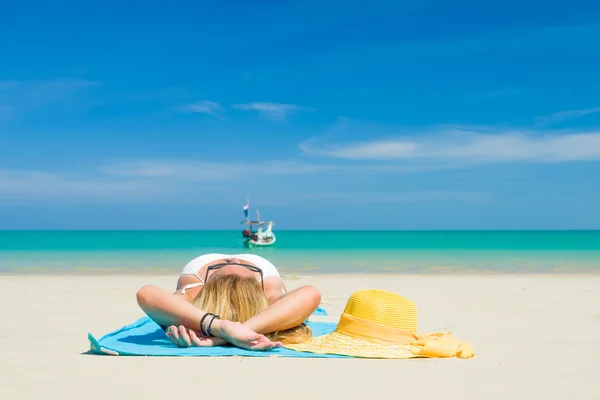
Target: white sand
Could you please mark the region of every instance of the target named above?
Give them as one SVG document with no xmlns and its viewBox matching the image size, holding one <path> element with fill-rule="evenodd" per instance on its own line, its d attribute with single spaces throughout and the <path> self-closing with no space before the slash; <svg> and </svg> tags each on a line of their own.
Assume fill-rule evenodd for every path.
<svg viewBox="0 0 600 400">
<path fill-rule="evenodd" d="M 420 331 L 451 330 L 457 338 L 471 342 L 477 355 L 471 360 L 376 360 L 342 359 L 152 357 L 116 357 L 85 354 L 88 350 L 87 331 L 100 336 L 142 316 L 135 300 L 136 289 L 149 282 L 171 289 L 175 276 L 0 276 L 0 399 L 174 399 L 178 398 L 345 399 L 416 399 L 436 396 L 440 399 L 600 399 L 600 380 L 596 369 L 600 361 L 600 276 L 423 276 L 373 275 L 314 276 L 287 280 L 289 288 L 312 283 L 323 292 L 323 303 L 335 321 L 353 290 L 379 288 L 394 291 L 413 300 L 419 308 Z"/>
</svg>

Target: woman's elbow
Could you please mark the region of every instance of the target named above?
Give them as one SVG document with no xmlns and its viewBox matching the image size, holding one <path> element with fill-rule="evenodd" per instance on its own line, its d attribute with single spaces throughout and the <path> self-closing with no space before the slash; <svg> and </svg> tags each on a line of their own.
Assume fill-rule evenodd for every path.
<svg viewBox="0 0 600 400">
<path fill-rule="evenodd" d="M 143 309 L 152 307 L 153 301 L 155 299 L 156 287 L 152 285 L 146 285 L 139 290 L 136 295 L 138 305 Z"/>
<path fill-rule="evenodd" d="M 305 293 L 305 299 L 307 306 L 309 306 L 313 309 L 315 309 L 320 305 L 321 301 L 321 294 L 319 290 L 315 287 L 313 286 L 306 286 L 302 289 Z"/>
</svg>

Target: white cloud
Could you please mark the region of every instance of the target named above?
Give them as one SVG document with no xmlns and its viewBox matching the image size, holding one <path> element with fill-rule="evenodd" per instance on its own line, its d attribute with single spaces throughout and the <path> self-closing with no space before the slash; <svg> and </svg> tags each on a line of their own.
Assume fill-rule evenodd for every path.
<svg viewBox="0 0 600 400">
<path fill-rule="evenodd" d="M 100 85 L 99 82 L 76 78 L 55 78 L 57 79 L 45 80 L 19 81 L 5 81 L 0 83 L 0 88 L 2 88 L 4 92 L 29 96 L 42 95 L 43 98 L 50 97 L 54 98 L 63 96 L 71 93 L 77 90 Z"/>
<path fill-rule="evenodd" d="M 205 100 L 190 104 L 180 106 L 177 109 L 182 112 L 189 113 L 201 113 L 206 114 L 217 117 L 221 116 L 220 114 L 225 111 L 223 107 L 217 103 L 210 101 Z"/>
<path fill-rule="evenodd" d="M 23 85 L 32 87 L 38 90 L 45 90 L 51 93 L 67 93 L 84 88 L 93 87 L 100 85 L 100 82 L 76 78 L 59 78 L 56 79 L 45 81 L 21 82 L 21 86 Z"/>
<path fill-rule="evenodd" d="M 29 110 L 45 106 L 58 104 L 71 99 L 85 89 L 100 86 L 99 82 L 75 78 L 59 78 L 48 80 L 18 81 L 0 81 L 0 103 L 16 112 L 23 110 Z"/>
<path fill-rule="evenodd" d="M 19 85 L 22 82 L 16 81 L 0 81 L 0 90 L 5 90 Z"/>
<path fill-rule="evenodd" d="M 249 163 L 217 163 L 193 161 L 135 161 L 131 162 L 112 163 L 98 169 L 103 172 L 114 175 L 147 178 L 166 178 L 187 181 L 203 181 L 208 182 L 244 180 L 248 177 L 307 174 L 319 172 L 330 168 L 329 166 L 298 163 L 299 162 L 281 162 L 277 161 Z"/>
<path fill-rule="evenodd" d="M 427 162 L 438 163 L 443 166 L 479 163 L 520 162 L 537 163 L 600 160 L 600 132 L 566 133 L 539 133 L 516 131 L 509 131 L 493 133 L 484 133 L 467 130 L 450 130 L 446 131 L 388 139 L 348 143 L 326 143 L 318 139 L 312 139 L 301 144 L 300 149 L 306 154 L 356 160 L 393 160 L 407 162 Z"/>
<path fill-rule="evenodd" d="M 242 110 L 256 111 L 265 116 L 272 119 L 277 120 L 282 120 L 286 118 L 288 114 L 292 112 L 301 110 L 303 108 L 297 105 L 289 104 L 270 103 L 254 102 L 256 103 L 242 104 L 237 104 L 233 106 L 236 108 Z"/>
<path fill-rule="evenodd" d="M 561 122 L 567 120 L 579 118 L 596 113 L 600 113 L 600 107 L 593 108 L 576 110 L 571 110 L 558 112 L 547 116 L 540 116 L 536 117 L 536 125 L 541 126 L 545 126 Z"/>
<path fill-rule="evenodd" d="M 493 193 L 480 191 L 470 191 L 428 190 L 418 191 L 404 190 L 400 192 L 370 191 L 351 191 L 343 190 L 316 192 L 312 188 L 308 187 L 301 191 L 296 188 L 291 188 L 287 190 L 278 190 L 278 188 L 266 187 L 253 197 L 261 207 L 310 207 L 327 205 L 329 207 L 338 207 L 342 204 L 346 206 L 371 206 L 375 207 L 393 204 L 419 203 L 423 202 L 464 203 L 473 204 L 485 202 L 493 198 Z"/>
<path fill-rule="evenodd" d="M 114 163 L 88 171 L 82 171 L 75 174 L 29 170 L 9 169 L 0 169 L 0 200 L 30 199 L 35 200 L 71 200 L 84 199 L 88 201 L 122 201 L 151 202 L 162 199 L 168 199 L 175 202 L 198 201 L 197 196 L 230 194 L 239 195 L 237 184 L 247 184 L 249 178 L 253 179 L 292 175 L 311 174 L 323 171 L 325 167 L 293 162 L 272 162 L 240 164 L 232 163 L 214 163 L 190 161 L 178 162 L 156 161 Z"/>
<path fill-rule="evenodd" d="M 284 199 L 286 203 L 313 201 L 329 201 L 342 202 L 346 204 L 360 205 L 371 204 L 406 203 L 414 202 L 435 201 L 477 202 L 485 201 L 493 195 L 487 192 L 453 191 L 421 191 L 413 192 L 411 191 L 398 193 L 396 192 L 353 192 L 337 191 L 335 192 L 307 193 L 301 193 L 290 195 L 288 192 L 289 198 Z"/>
<path fill-rule="evenodd" d="M 76 199 L 80 198 L 97 199 L 120 198 L 120 199 L 133 198 L 138 199 L 157 194 L 159 188 L 147 182 L 137 181 L 124 181 L 106 180 L 96 177 L 69 177 L 62 174 L 38 171 L 20 170 L 6 170 L 0 170 L 0 198 L 24 198 L 47 199 Z"/>
<path fill-rule="evenodd" d="M 159 169 L 149 164 L 115 170 L 113 174 L 89 174 L 85 177 L 39 171 L 17 170 L 0 170 L 0 203 L 28 200 L 46 204 L 54 201 L 62 203 L 68 202 L 105 203 L 110 202 L 144 204 L 168 201 L 172 204 L 228 204 L 237 205 L 243 200 L 245 189 L 250 188 L 255 189 L 260 204 L 271 206 L 288 206 L 297 204 L 318 203 L 364 205 L 380 205 L 394 203 L 433 202 L 441 201 L 446 202 L 478 203 L 489 199 L 492 195 L 486 192 L 470 191 L 448 191 L 444 190 L 389 192 L 363 191 L 335 191 L 335 184 L 339 179 L 334 180 L 327 191 L 323 192 L 310 191 L 310 186 L 302 189 L 296 184 L 284 190 L 267 182 L 263 185 L 250 184 L 250 186 L 230 185 L 236 178 L 240 183 L 248 180 L 247 172 L 243 175 L 243 166 L 234 166 L 222 175 L 206 175 L 200 178 L 188 168 L 200 166 L 191 164 L 179 169 L 170 166 Z M 299 169 L 290 163 L 274 172 L 268 172 L 266 167 L 259 170 L 257 174 L 292 174 L 311 173 L 317 171 L 308 166 Z M 218 185 L 218 178 L 222 178 L 224 185 Z M 207 183 L 203 185 L 195 184 L 200 181 Z"/>
</svg>

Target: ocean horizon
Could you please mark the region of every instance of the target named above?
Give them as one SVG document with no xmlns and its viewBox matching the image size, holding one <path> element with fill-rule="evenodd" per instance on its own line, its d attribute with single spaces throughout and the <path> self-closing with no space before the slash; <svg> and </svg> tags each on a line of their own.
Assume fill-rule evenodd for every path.
<svg viewBox="0 0 600 400">
<path fill-rule="evenodd" d="M 243 246 L 240 230 L 12 230 L 0 232 L 0 273 L 9 274 L 45 273 L 49 274 L 72 273 L 135 273 L 178 274 L 185 264 L 196 256 L 211 252 L 232 254 L 247 253 L 258 254 L 270 260 L 285 274 L 360 273 L 408 273 L 412 274 L 445 273 L 600 273 L 600 230 L 563 230 L 543 231 L 489 230 L 416 231 L 388 230 L 276 230 L 277 241 L 273 246 L 249 249 Z"/>
</svg>

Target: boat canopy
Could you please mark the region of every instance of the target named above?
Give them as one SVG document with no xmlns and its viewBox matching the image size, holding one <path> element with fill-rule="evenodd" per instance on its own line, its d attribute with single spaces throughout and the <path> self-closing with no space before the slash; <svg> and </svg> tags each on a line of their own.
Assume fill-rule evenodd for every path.
<svg viewBox="0 0 600 400">
<path fill-rule="evenodd" d="M 261 221 L 241 221 L 242 224 L 253 225 L 263 225 L 267 222 Z"/>
</svg>

